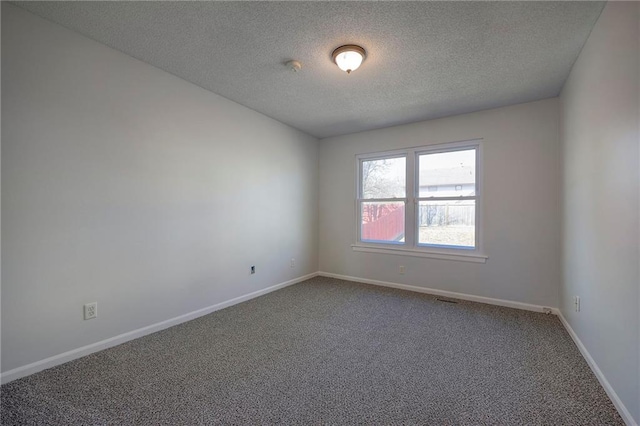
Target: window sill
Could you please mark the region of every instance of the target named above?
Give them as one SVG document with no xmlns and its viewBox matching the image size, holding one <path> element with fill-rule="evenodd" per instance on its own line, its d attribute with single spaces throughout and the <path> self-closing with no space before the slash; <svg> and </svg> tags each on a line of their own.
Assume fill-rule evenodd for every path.
<svg viewBox="0 0 640 426">
<path fill-rule="evenodd" d="M 477 263 L 486 263 L 488 256 L 483 255 L 476 253 L 456 253 L 432 251 L 414 249 L 391 247 L 384 247 L 352 244 L 353 251 L 396 255 L 428 258 L 444 260 L 450 260 Z"/>
</svg>

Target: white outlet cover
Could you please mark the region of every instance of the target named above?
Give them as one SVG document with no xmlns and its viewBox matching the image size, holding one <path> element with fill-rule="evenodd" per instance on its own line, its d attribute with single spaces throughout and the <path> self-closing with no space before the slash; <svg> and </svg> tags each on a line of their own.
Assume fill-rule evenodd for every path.
<svg viewBox="0 0 640 426">
<path fill-rule="evenodd" d="M 97 317 L 97 302 L 93 302 L 84 305 L 84 318 L 85 320 L 92 319 Z"/>
</svg>

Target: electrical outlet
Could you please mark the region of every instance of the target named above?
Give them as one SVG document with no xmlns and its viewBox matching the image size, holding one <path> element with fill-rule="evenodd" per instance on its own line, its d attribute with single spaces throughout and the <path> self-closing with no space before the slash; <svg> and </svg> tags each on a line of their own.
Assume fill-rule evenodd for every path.
<svg viewBox="0 0 640 426">
<path fill-rule="evenodd" d="M 399 268 L 399 273 L 400 275 L 404 275 L 405 273 L 405 267 L 404 265 L 400 265 Z"/>
<path fill-rule="evenodd" d="M 575 296 L 574 298 L 575 312 L 580 312 L 581 307 L 580 304 L 580 298 L 579 296 Z"/>
<path fill-rule="evenodd" d="M 97 317 L 97 302 L 93 302 L 84 305 L 84 320 L 87 320 L 92 319 Z"/>
<path fill-rule="evenodd" d="M 251 266 L 250 268 L 250 272 L 251 274 L 255 274 L 256 270 L 255 271 L 255 266 Z"/>
<path fill-rule="evenodd" d="M 295 268 L 295 258 L 291 258 L 290 264 L 290 268 Z"/>
</svg>

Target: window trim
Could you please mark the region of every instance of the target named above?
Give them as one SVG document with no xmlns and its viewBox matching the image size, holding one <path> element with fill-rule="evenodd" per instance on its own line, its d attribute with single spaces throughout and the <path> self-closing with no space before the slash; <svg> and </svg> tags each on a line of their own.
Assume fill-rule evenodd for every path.
<svg viewBox="0 0 640 426">
<path fill-rule="evenodd" d="M 389 151 L 360 154 L 356 155 L 356 178 L 355 219 L 356 227 L 355 244 L 351 245 L 353 251 L 399 255 L 449 260 L 465 261 L 479 263 L 485 263 L 488 256 L 484 254 L 482 243 L 483 239 L 482 203 L 483 197 L 483 150 L 482 146 L 483 138 L 435 144 Z M 431 199 L 439 200 L 447 198 L 457 200 L 461 197 L 419 197 L 419 156 L 423 155 L 465 150 L 466 149 L 476 149 L 476 169 L 475 196 L 469 198 L 475 200 L 475 247 L 418 244 L 419 227 L 417 221 L 419 202 Z M 361 220 L 361 206 L 363 201 L 374 201 L 405 202 L 405 242 L 384 242 L 362 241 L 361 236 L 362 227 Z M 363 161 L 394 158 L 404 157 L 406 162 L 406 185 L 405 198 L 389 199 L 363 199 L 361 182 Z"/>
</svg>

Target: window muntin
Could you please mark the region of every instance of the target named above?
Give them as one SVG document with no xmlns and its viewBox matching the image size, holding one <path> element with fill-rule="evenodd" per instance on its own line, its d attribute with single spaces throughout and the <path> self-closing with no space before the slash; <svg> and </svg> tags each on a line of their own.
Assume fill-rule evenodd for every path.
<svg viewBox="0 0 640 426">
<path fill-rule="evenodd" d="M 480 153 L 480 141 L 466 142 L 416 148 L 387 153 L 363 155 L 358 157 L 358 242 L 362 244 L 391 247 L 401 245 L 410 250 L 445 252 L 479 252 L 479 185 L 477 177 Z"/>
</svg>

